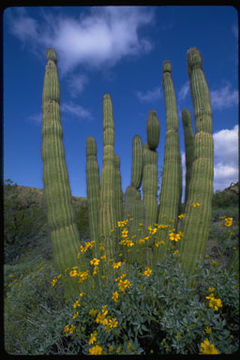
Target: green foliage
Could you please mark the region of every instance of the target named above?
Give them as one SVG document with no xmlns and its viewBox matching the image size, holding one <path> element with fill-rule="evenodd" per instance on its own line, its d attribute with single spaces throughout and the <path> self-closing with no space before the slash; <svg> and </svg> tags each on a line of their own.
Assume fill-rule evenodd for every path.
<svg viewBox="0 0 240 360">
<path fill-rule="evenodd" d="M 239 202 L 239 196 L 235 193 L 231 191 L 219 191 L 217 190 L 213 195 L 212 203 L 213 209 L 213 210 L 217 208 L 224 207 L 238 206 Z"/>
<path fill-rule="evenodd" d="M 46 222 L 46 218 L 44 206 L 42 199 L 41 193 L 39 194 L 37 189 L 21 187 L 13 183 L 9 178 L 5 182 L 3 191 L 4 199 L 4 251 L 5 263 L 9 263 L 21 255 L 30 243 L 32 238 L 35 236 L 46 233 L 47 229 Z"/>
</svg>

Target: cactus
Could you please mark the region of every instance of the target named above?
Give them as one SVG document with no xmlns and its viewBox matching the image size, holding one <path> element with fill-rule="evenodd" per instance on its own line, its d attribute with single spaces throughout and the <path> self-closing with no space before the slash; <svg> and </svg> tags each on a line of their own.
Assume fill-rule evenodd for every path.
<svg viewBox="0 0 240 360">
<path fill-rule="evenodd" d="M 115 177 L 114 154 L 114 126 L 112 104 L 111 98 L 109 94 L 105 94 L 103 98 L 103 141 L 104 145 L 103 152 L 103 165 L 101 177 L 100 194 L 99 230 L 104 242 L 107 256 L 111 258 L 114 256 L 115 250 L 115 246 L 114 235 L 110 232 L 116 224 L 115 196 Z"/>
<path fill-rule="evenodd" d="M 115 174 L 115 203 L 116 215 L 116 219 L 117 221 L 122 220 L 123 214 L 123 207 L 122 190 L 121 179 L 120 164 L 120 160 L 119 156 L 115 154 L 114 158 Z"/>
<path fill-rule="evenodd" d="M 167 224 L 172 223 L 172 227 L 176 229 L 177 221 L 177 217 L 181 200 L 182 184 L 182 177 L 181 158 L 179 145 L 178 120 L 176 98 L 173 82 L 171 76 L 171 65 L 169 61 L 165 61 L 163 64 L 163 84 L 166 115 L 166 133 L 165 140 L 164 163 L 160 196 L 160 201 L 158 221 L 159 224 Z M 162 238 L 168 245 L 167 237 L 167 233 L 163 233 Z M 155 249 L 157 259 L 159 256 L 159 249 Z"/>
<path fill-rule="evenodd" d="M 131 179 L 131 185 L 127 187 L 125 194 L 124 219 L 128 217 L 134 219 L 129 222 L 129 233 L 132 235 L 136 234 L 137 229 L 140 222 L 144 222 L 144 208 L 143 203 L 141 199 L 141 194 L 139 189 L 140 189 L 142 181 L 143 165 L 143 154 L 142 141 L 139 135 L 135 135 L 132 140 L 132 156 Z"/>
<path fill-rule="evenodd" d="M 213 186 L 214 152 L 212 129 L 212 114 L 209 90 L 202 67 L 202 59 L 199 50 L 195 48 L 191 48 L 187 53 L 188 68 L 188 72 L 190 79 L 190 86 L 194 108 L 195 126 L 194 151 L 194 159 L 192 165 L 191 176 L 190 180 L 188 198 L 186 206 L 186 216 L 183 222 L 183 232 L 184 236 L 181 251 L 181 258 L 184 268 L 188 271 L 194 271 L 195 265 L 195 261 L 199 258 L 203 258 L 207 242 L 211 217 Z M 195 206 L 197 202 L 200 206 L 194 207 Z"/>
<path fill-rule="evenodd" d="M 147 124 L 147 137 L 148 143 L 144 146 L 143 155 L 143 198 L 145 209 L 145 226 L 147 227 L 152 224 L 157 222 L 157 209 L 158 211 L 157 202 L 158 180 L 158 154 L 156 150 L 159 142 L 160 130 L 160 126 L 158 118 L 156 113 L 154 110 L 150 110 L 148 115 Z"/>
<path fill-rule="evenodd" d="M 99 181 L 99 168 L 97 160 L 97 148 L 95 139 L 92 137 L 88 137 L 86 144 L 86 153 L 87 159 L 86 170 L 87 186 L 88 208 L 89 228 L 91 241 L 93 240 L 95 241 L 95 245 L 93 249 L 93 253 L 95 257 L 99 257 L 99 236 L 98 232 L 99 208 L 99 191 L 100 186 Z"/>
<path fill-rule="evenodd" d="M 137 189 L 139 189 L 141 185 L 142 181 L 143 167 L 143 156 L 142 141 L 140 137 L 141 136 L 136 135 L 133 137 L 132 144 L 132 159 L 131 178 L 131 185 Z"/>
<path fill-rule="evenodd" d="M 186 173 L 185 180 L 186 178 L 185 187 L 185 198 L 184 202 L 185 206 L 187 201 L 188 195 L 190 178 L 191 174 L 191 169 L 193 160 L 194 148 L 194 135 L 192 126 L 191 115 L 188 109 L 183 109 L 182 114 L 182 119 L 184 131 L 185 147 L 185 155 Z"/>
<path fill-rule="evenodd" d="M 58 270 L 61 274 L 67 268 L 77 265 L 77 256 L 80 246 L 80 241 L 73 210 L 72 203 L 72 197 L 69 182 L 68 172 L 66 167 L 64 146 L 62 141 L 63 133 L 61 124 L 60 101 L 60 91 L 57 66 L 57 56 L 54 49 L 48 49 L 47 54 L 47 62 L 43 88 L 42 101 L 42 147 L 41 151 L 43 164 L 43 172 L 44 194 L 47 207 L 47 215 L 53 249 L 54 259 Z M 64 281 L 65 299 L 77 294 L 79 288 L 71 279 Z M 85 268 L 86 265 L 83 257 L 80 267 Z"/>
</svg>

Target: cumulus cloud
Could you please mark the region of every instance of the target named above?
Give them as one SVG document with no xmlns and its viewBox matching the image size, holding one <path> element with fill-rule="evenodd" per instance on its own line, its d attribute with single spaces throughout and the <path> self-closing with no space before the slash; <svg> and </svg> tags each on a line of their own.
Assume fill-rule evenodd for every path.
<svg viewBox="0 0 240 360">
<path fill-rule="evenodd" d="M 80 105 L 76 104 L 72 102 L 68 102 L 70 103 L 63 103 L 61 106 L 61 108 L 62 112 L 72 116 L 76 117 L 80 119 L 92 119 L 92 116 L 90 112 L 86 109 Z"/>
<path fill-rule="evenodd" d="M 224 129 L 218 132 L 213 134 L 214 142 L 215 161 L 214 168 L 214 190 L 221 190 L 229 186 L 231 182 L 236 182 L 238 179 L 238 124 L 232 130 Z"/>
<path fill-rule="evenodd" d="M 151 90 L 149 90 L 145 92 L 137 91 L 137 97 L 138 97 L 140 101 L 145 102 L 153 102 L 160 99 L 161 97 L 161 90 L 160 86 L 158 87 L 156 87 Z"/>
<path fill-rule="evenodd" d="M 221 110 L 224 109 L 229 108 L 233 106 L 238 105 L 238 90 L 236 90 L 232 89 L 229 83 L 222 87 L 222 88 L 210 91 L 211 101 L 211 102 L 213 109 Z"/>
<path fill-rule="evenodd" d="M 108 6 L 92 7 L 87 13 L 72 17 L 61 14 L 52 15 L 48 14 L 37 20 L 29 15 L 25 9 L 19 10 L 21 8 L 8 9 L 8 29 L 20 40 L 26 42 L 34 48 L 39 47 L 43 50 L 49 47 L 54 47 L 58 54 L 60 60 L 59 65 L 63 72 L 66 72 L 74 69 L 80 64 L 100 68 L 103 66 L 113 66 L 124 57 L 129 56 L 134 56 L 151 51 L 153 45 L 150 40 L 139 34 L 139 30 L 144 26 L 152 23 L 154 16 L 153 11 L 144 7 Z"/>
</svg>

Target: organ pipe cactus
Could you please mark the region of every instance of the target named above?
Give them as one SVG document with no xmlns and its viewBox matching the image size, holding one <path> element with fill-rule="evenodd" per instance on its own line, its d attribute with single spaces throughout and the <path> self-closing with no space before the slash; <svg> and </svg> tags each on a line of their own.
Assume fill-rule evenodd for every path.
<svg viewBox="0 0 240 360">
<path fill-rule="evenodd" d="M 145 225 L 146 227 L 153 224 L 157 222 L 157 202 L 158 180 L 158 154 L 156 150 L 159 143 L 160 129 L 160 124 L 155 111 L 150 109 L 148 116 L 147 123 L 147 137 L 148 143 L 144 146 L 143 155 L 143 198 L 145 209 Z"/>
<path fill-rule="evenodd" d="M 99 193 L 100 189 L 99 178 L 99 168 L 97 160 L 97 147 L 95 139 L 92 137 L 88 137 L 86 144 L 86 151 L 87 159 L 86 170 L 87 186 L 88 208 L 88 214 L 90 235 L 91 241 L 93 240 L 95 241 L 95 245 L 93 249 L 94 256 L 98 258 L 99 252 L 99 236 L 98 232 L 99 230 L 98 226 L 99 218 Z"/>
<path fill-rule="evenodd" d="M 101 177 L 100 194 L 100 206 L 99 219 L 100 235 L 103 236 L 104 245 L 105 247 L 107 256 L 111 258 L 114 256 L 115 250 L 115 245 L 114 237 L 111 231 L 116 224 L 115 194 L 115 180 L 114 149 L 114 127 L 113 114 L 112 103 L 111 98 L 109 94 L 105 94 L 103 98 L 103 141 L 104 145 L 103 152 L 103 165 Z"/>
<path fill-rule="evenodd" d="M 131 185 L 127 187 L 125 194 L 125 198 L 124 215 L 125 218 L 129 217 L 133 219 L 129 225 L 129 230 L 132 235 L 136 234 L 138 228 L 138 224 L 144 221 L 144 208 L 143 203 L 141 199 L 141 194 L 139 190 L 142 182 L 143 164 L 143 154 L 142 141 L 139 135 L 134 135 L 132 142 L 132 157 L 131 180 Z"/>
<path fill-rule="evenodd" d="M 194 148 L 194 135 L 192 125 L 191 115 L 189 111 L 190 110 L 184 109 L 182 112 L 182 119 L 184 132 L 185 148 L 185 157 L 186 173 L 185 180 L 186 178 L 185 185 L 185 197 L 184 204 L 186 205 L 187 200 L 188 196 L 190 177 L 191 175 L 191 169 L 193 160 Z"/>
<path fill-rule="evenodd" d="M 171 75 L 171 64 L 168 60 L 163 63 L 163 82 L 164 98 L 166 114 L 166 134 L 165 138 L 164 161 L 160 197 L 160 201 L 158 221 L 159 224 L 169 224 L 170 221 L 173 228 L 176 228 L 178 212 L 181 199 L 182 185 L 182 177 L 181 158 L 179 145 L 178 120 L 176 98 L 174 86 Z M 162 234 L 162 239 L 168 244 L 167 234 L 166 232 Z M 157 258 L 159 256 L 158 252 L 161 250 L 156 249 Z"/>
<path fill-rule="evenodd" d="M 115 154 L 114 157 L 115 175 L 115 202 L 116 220 L 118 221 L 122 220 L 123 214 L 123 208 L 122 189 L 121 181 L 120 162 L 120 158 L 119 156 Z"/>
<path fill-rule="evenodd" d="M 77 265 L 77 254 L 80 248 L 80 240 L 73 210 L 72 203 L 72 197 L 69 182 L 68 172 L 66 167 L 64 146 L 62 141 L 63 133 L 61 124 L 60 101 L 60 91 L 57 66 L 57 56 L 54 49 L 48 49 L 47 54 L 47 62 L 44 80 L 42 99 L 42 147 L 41 151 L 43 164 L 43 173 L 44 193 L 47 209 L 47 215 L 53 249 L 54 258 L 58 272 L 63 273 L 65 269 Z M 64 287 L 66 299 L 78 293 L 80 287 L 70 278 L 64 281 Z M 85 269 L 86 265 L 83 257 L 80 266 Z"/>
<path fill-rule="evenodd" d="M 195 262 L 199 257 L 203 259 L 207 242 L 211 217 L 213 186 L 214 152 L 214 148 L 212 132 L 212 113 L 209 90 L 202 67 L 202 58 L 198 48 L 191 48 L 187 53 L 188 71 L 190 82 L 191 93 L 194 107 L 195 127 L 194 150 L 194 158 L 192 166 L 188 197 L 185 211 L 186 215 L 183 222 L 183 232 L 184 236 L 181 251 L 181 258 L 184 268 L 188 271 L 194 271 L 195 266 Z"/>
</svg>

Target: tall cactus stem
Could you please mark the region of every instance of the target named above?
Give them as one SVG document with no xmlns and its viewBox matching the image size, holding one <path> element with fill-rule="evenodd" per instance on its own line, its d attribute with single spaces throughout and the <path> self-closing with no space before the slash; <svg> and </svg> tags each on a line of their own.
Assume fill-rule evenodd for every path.
<svg viewBox="0 0 240 360">
<path fill-rule="evenodd" d="M 202 58 L 198 48 L 191 48 L 187 53 L 188 71 L 190 82 L 191 93 L 194 107 L 195 127 L 194 150 L 194 159 L 192 165 L 191 176 L 190 180 L 188 198 L 186 206 L 186 216 L 183 222 L 183 231 L 184 237 L 180 254 L 183 265 L 186 270 L 191 272 L 194 271 L 197 259 L 203 260 L 207 243 L 212 209 L 213 181 L 214 157 L 214 149 L 212 131 L 212 113 L 209 90 L 205 76 L 202 67 Z"/>
<path fill-rule="evenodd" d="M 99 254 L 99 236 L 98 231 L 99 231 L 98 227 L 99 217 L 99 193 L 100 189 L 99 178 L 99 168 L 97 160 L 97 147 L 95 139 L 92 137 L 88 137 L 86 143 L 86 154 L 87 158 L 86 171 L 87 187 L 88 209 L 89 226 L 90 234 L 91 241 L 95 241 L 93 249 L 93 255 L 98 258 Z"/>
<path fill-rule="evenodd" d="M 184 132 L 185 150 L 185 164 L 186 168 L 185 185 L 185 196 L 184 205 L 186 206 L 188 196 L 190 179 L 191 175 L 191 171 L 193 159 L 194 149 L 194 135 L 192 125 L 191 115 L 188 109 L 183 109 L 182 114 L 182 119 Z"/>
<path fill-rule="evenodd" d="M 72 205 L 72 198 L 65 158 L 65 153 L 62 140 L 63 134 L 61 123 L 60 102 L 60 91 L 57 66 L 57 56 L 54 49 L 48 49 L 47 54 L 47 62 L 44 80 L 42 99 L 42 145 L 41 152 L 43 164 L 43 173 L 44 193 L 47 209 L 47 215 L 53 249 L 53 254 L 57 269 L 62 274 L 66 268 L 70 269 L 74 266 L 78 266 L 86 270 L 87 265 L 84 258 L 78 264 L 77 255 L 80 249 L 80 240 Z M 63 283 L 64 287 L 64 295 L 67 300 L 79 292 L 79 285 L 70 278 L 66 278 Z"/>
</svg>

